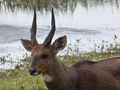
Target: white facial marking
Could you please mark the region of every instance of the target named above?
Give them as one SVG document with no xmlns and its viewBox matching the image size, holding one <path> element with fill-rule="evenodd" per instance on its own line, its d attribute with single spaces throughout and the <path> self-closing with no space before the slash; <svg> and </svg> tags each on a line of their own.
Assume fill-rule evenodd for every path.
<svg viewBox="0 0 120 90">
<path fill-rule="evenodd" d="M 34 75 L 37 75 L 38 73 L 39 72 L 35 72 Z"/>
<path fill-rule="evenodd" d="M 48 64 L 50 64 L 50 61 L 48 61 Z"/>
<path fill-rule="evenodd" d="M 43 76 L 44 81 L 49 82 L 51 82 L 53 79 L 53 77 L 49 76 L 51 75 L 46 74 L 44 75 Z"/>
</svg>

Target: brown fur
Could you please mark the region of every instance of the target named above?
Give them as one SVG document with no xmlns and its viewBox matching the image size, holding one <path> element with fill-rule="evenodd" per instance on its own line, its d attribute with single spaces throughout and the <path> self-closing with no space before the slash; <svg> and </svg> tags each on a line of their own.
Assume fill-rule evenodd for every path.
<svg viewBox="0 0 120 90">
<path fill-rule="evenodd" d="M 120 57 L 117 57 L 106 59 L 101 60 L 97 62 L 89 61 L 87 60 L 79 61 L 71 66 L 70 67 L 66 67 L 59 59 L 55 57 L 53 61 L 51 66 L 53 66 L 49 72 L 50 73 L 45 72 L 43 72 L 53 76 L 54 78 L 55 79 L 51 82 L 45 82 L 49 90 L 120 90 Z"/>
</svg>

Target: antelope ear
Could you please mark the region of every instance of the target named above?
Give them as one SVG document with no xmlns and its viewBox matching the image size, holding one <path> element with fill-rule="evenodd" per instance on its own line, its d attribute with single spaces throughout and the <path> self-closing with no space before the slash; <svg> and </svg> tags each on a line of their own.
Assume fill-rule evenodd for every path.
<svg viewBox="0 0 120 90">
<path fill-rule="evenodd" d="M 32 45 L 31 41 L 23 39 L 21 39 L 21 42 L 24 47 L 27 51 L 31 52 L 33 46 Z"/>
<path fill-rule="evenodd" d="M 66 45 L 67 41 L 67 37 L 65 36 L 61 36 L 63 37 L 60 37 L 53 42 L 52 46 L 56 47 L 55 48 L 55 52 L 57 53 L 59 51 L 64 49 Z"/>
</svg>

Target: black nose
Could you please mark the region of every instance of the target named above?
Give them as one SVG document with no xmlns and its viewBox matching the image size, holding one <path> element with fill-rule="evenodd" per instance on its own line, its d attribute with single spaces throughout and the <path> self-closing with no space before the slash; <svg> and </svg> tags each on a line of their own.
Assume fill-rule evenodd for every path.
<svg viewBox="0 0 120 90">
<path fill-rule="evenodd" d="M 35 71 L 35 69 L 31 67 L 30 66 L 29 71 L 30 75 L 34 75 Z"/>
</svg>

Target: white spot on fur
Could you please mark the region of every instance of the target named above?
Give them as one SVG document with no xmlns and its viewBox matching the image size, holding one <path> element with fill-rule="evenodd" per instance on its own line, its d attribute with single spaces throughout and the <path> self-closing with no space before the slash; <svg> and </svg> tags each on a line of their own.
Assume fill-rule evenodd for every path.
<svg viewBox="0 0 120 90">
<path fill-rule="evenodd" d="M 44 75 L 43 76 L 44 81 L 49 82 L 51 82 L 53 79 L 53 77 L 49 76 L 51 75 L 46 74 Z"/>
<path fill-rule="evenodd" d="M 35 72 L 34 75 L 37 75 L 38 73 L 39 72 Z"/>
<path fill-rule="evenodd" d="M 48 61 L 48 64 L 50 64 L 50 61 Z"/>
</svg>

